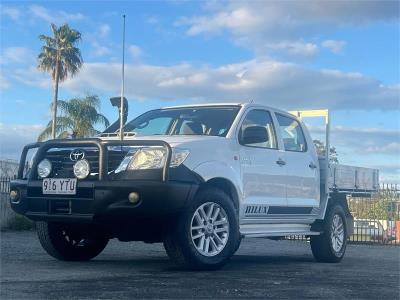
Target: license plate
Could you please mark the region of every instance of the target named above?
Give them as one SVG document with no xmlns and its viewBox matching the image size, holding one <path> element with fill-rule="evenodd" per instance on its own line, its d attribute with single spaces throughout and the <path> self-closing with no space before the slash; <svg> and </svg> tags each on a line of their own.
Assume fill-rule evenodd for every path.
<svg viewBox="0 0 400 300">
<path fill-rule="evenodd" d="M 75 195 L 76 193 L 76 187 L 77 179 L 69 178 L 61 179 L 63 178 L 55 178 L 57 179 L 49 178 L 45 178 L 47 179 L 43 179 L 42 188 L 43 195 L 44 194 L 52 194 L 71 195 Z"/>
</svg>

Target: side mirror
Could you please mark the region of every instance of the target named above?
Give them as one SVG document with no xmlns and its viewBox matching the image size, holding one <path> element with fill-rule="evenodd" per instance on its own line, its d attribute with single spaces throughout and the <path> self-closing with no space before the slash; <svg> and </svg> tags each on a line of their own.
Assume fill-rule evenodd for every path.
<svg viewBox="0 0 400 300">
<path fill-rule="evenodd" d="M 245 145 L 250 144 L 263 143 L 268 141 L 269 137 L 268 132 L 265 127 L 259 126 L 251 126 L 244 129 L 240 142 L 241 144 Z"/>
</svg>

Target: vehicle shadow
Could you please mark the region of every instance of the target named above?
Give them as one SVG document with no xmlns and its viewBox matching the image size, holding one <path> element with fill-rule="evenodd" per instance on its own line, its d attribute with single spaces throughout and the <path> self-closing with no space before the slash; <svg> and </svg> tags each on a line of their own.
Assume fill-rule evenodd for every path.
<svg viewBox="0 0 400 300">
<path fill-rule="evenodd" d="M 100 257 L 89 262 L 76 262 L 72 264 L 76 266 L 84 266 L 97 269 L 99 268 L 112 269 L 116 271 L 122 271 L 126 269 L 131 269 L 147 271 L 153 270 L 159 272 L 165 271 L 168 272 L 193 272 L 176 266 L 168 257 L 155 256 L 147 257 L 130 257 L 110 259 L 102 259 Z M 310 263 L 316 262 L 311 255 L 293 256 L 277 256 L 243 255 L 234 255 L 231 259 L 220 271 L 228 270 L 230 271 L 245 271 L 260 267 L 261 266 L 274 266 L 274 268 L 282 266 Z M 67 263 L 71 268 L 71 261 Z"/>
<path fill-rule="evenodd" d="M 260 264 L 284 264 L 298 262 L 313 262 L 315 261 L 310 253 L 310 255 L 293 256 L 293 255 L 282 256 L 284 255 L 276 256 L 271 256 L 249 255 L 240 255 L 240 254 L 232 257 L 231 262 L 232 264 L 232 262 L 236 264 L 249 264 L 253 263 Z"/>
</svg>

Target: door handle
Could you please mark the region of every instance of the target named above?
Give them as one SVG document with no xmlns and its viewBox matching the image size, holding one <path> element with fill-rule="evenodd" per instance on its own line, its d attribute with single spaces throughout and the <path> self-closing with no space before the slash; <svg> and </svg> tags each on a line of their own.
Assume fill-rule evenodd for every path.
<svg viewBox="0 0 400 300">
<path fill-rule="evenodd" d="M 280 158 L 275 162 L 279 165 L 282 166 L 286 165 L 286 162 L 284 161 Z"/>
<path fill-rule="evenodd" d="M 312 162 L 309 164 L 309 168 L 314 169 L 318 168 L 317 167 L 317 165 Z"/>
</svg>

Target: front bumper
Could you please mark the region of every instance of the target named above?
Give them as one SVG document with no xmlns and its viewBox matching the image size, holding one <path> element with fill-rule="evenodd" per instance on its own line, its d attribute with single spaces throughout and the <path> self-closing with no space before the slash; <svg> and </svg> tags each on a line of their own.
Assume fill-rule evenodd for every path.
<svg viewBox="0 0 400 300">
<path fill-rule="evenodd" d="M 197 175 L 182 165 L 176 168 L 169 168 L 172 150 L 169 144 L 160 140 L 103 140 L 95 138 L 90 139 L 55 140 L 27 145 L 22 151 L 17 180 L 11 182 L 11 191 L 18 191 L 19 199 L 10 202 L 12 209 L 18 213 L 22 214 L 35 221 L 50 221 L 79 223 L 84 222 L 106 225 L 110 223 L 128 223 L 132 221 L 161 219 L 158 217 L 173 215 L 179 213 L 193 197 L 202 179 Z M 98 174 L 95 178 L 88 180 L 78 180 L 76 191 L 76 195 L 46 195 L 42 193 L 42 182 L 37 173 L 37 164 L 48 155 L 48 150 L 61 149 L 84 149 L 88 147 L 97 149 L 97 170 Z M 116 174 L 111 171 L 109 162 L 114 159 L 109 150 L 116 147 L 163 147 L 167 153 L 164 165 L 161 169 L 130 172 L 123 172 Z M 37 148 L 30 171 L 25 173 L 28 151 Z M 139 202 L 134 204 L 128 201 L 128 196 L 132 191 L 139 194 Z M 56 164 L 63 164 L 64 160 L 56 156 Z"/>
<path fill-rule="evenodd" d="M 178 214 L 194 196 L 199 185 L 195 183 L 172 181 L 124 180 L 78 181 L 76 195 L 42 195 L 42 180 L 16 180 L 11 182 L 11 191 L 17 190 L 19 194 L 19 201 L 11 201 L 11 206 L 14 211 L 36 221 L 49 221 L 83 223 L 100 223 L 106 221 L 141 220 L 146 220 Z M 128 195 L 131 191 L 139 194 L 139 203 L 133 204 L 128 201 Z"/>
</svg>

